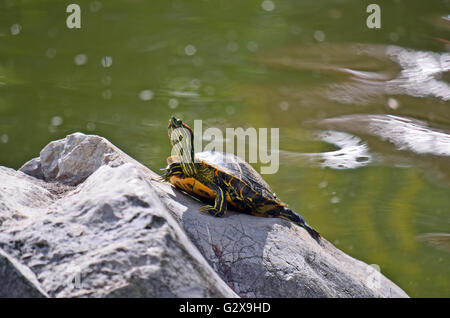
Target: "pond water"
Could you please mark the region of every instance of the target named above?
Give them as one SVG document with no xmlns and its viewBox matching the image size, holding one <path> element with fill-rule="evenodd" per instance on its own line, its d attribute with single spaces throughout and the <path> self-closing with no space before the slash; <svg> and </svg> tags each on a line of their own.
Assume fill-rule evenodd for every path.
<svg viewBox="0 0 450 318">
<path fill-rule="evenodd" d="M 351 256 L 379 266 L 381 271 L 413 297 L 450 297 L 450 89 L 449 84 L 450 54 L 450 1 L 381 1 L 381 29 L 368 29 L 366 7 L 374 1 L 277 1 L 273 0 L 245 1 L 218 0 L 214 1 L 76 1 L 81 7 L 81 29 L 67 29 L 66 3 L 59 1 L 22 1 L 0 0 L 0 165 L 17 168 L 33 157 L 49 142 L 77 131 L 103 136 L 153 170 L 163 167 L 170 148 L 167 136 L 167 121 L 172 114 L 182 118 L 189 124 L 203 119 L 203 128 L 279 128 L 279 171 L 263 176 L 280 198 L 297 211 L 327 239 Z"/>
</svg>

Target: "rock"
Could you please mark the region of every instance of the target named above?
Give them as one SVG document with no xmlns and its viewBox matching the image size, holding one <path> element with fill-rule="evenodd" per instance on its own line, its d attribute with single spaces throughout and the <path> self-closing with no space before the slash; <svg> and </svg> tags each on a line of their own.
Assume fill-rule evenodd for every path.
<svg viewBox="0 0 450 318">
<path fill-rule="evenodd" d="M 11 298 L 20 298 L 24 297 L 28 298 L 32 297 L 37 298 L 49 297 L 41 287 L 34 274 L 30 269 L 23 265 L 6 253 L 0 249 L 0 281 L 2 282 L 0 286 L 0 298 L 10 297 Z"/>
<path fill-rule="evenodd" d="M 257 218 L 244 214 L 228 212 L 228 217 L 216 218 L 197 212 L 203 204 L 196 202 L 164 184 L 156 185 L 164 190 L 158 191 L 166 205 L 176 216 L 177 220 L 182 224 L 188 235 L 211 265 L 237 294 L 244 297 L 408 297 L 406 293 L 374 268 L 345 254 L 323 238 L 319 244 L 311 238 L 305 230 L 282 219 Z"/>
<path fill-rule="evenodd" d="M 372 267 L 345 254 L 323 238 L 319 245 L 303 229 L 283 220 L 262 218 L 231 212 L 221 219 L 198 213 L 202 203 L 158 180 L 156 174 L 124 153 L 104 138 L 77 133 L 51 143 L 42 150 L 39 158 L 31 160 L 18 171 L 0 167 L 0 182 L 3 195 L 0 199 L 0 247 L 34 273 L 43 289 L 51 297 L 234 297 L 238 296 L 249 297 L 408 297 L 401 289 Z"/>
<path fill-rule="evenodd" d="M 121 165 L 125 162 L 122 157 L 123 153 L 108 141 L 98 136 L 89 136 L 79 133 L 75 133 L 68 136 L 64 139 L 52 142 L 45 147 L 41 152 L 39 158 L 33 159 L 25 164 L 20 170 L 34 177 L 47 181 L 58 181 L 66 184 L 75 185 L 83 181 L 99 168 L 101 165 L 108 165 L 114 167 Z"/>
<path fill-rule="evenodd" d="M 0 212 L 4 220 L 0 228 L 0 246 L 10 255 L 32 271 L 47 294 L 51 297 L 233 297 L 237 296 L 212 269 L 161 202 L 143 172 L 133 164 L 125 162 L 119 166 L 100 165 L 83 183 L 70 187 L 78 177 L 74 174 L 67 173 L 69 186 L 55 181 L 62 180 L 63 163 L 53 165 L 46 161 L 47 166 L 56 167 L 51 174 L 43 172 L 48 183 L 29 176 L 20 171 L 0 167 L 0 181 L 2 193 Z M 17 291 L 23 290 L 23 297 L 31 297 L 32 293 L 23 287 L 22 279 L 13 284 L 7 296 L 17 296 Z M 84 175 L 89 168 L 88 164 L 81 168 L 82 163 L 77 163 Z M 53 154 L 53 159 L 59 160 L 61 154 Z M 93 137 L 104 142 L 103 147 L 109 143 L 97 137 Z M 80 155 L 75 151 L 68 151 L 74 155 Z M 93 166 L 98 163 L 92 159 Z M 11 272 L 11 263 L 7 268 Z M 79 157 L 80 161 L 88 159 Z M 56 149 L 69 149 L 62 147 Z"/>
</svg>

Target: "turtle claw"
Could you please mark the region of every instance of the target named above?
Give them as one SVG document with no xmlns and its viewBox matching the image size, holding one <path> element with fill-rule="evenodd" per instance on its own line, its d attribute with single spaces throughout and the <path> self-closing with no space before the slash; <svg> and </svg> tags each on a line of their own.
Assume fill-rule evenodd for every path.
<svg viewBox="0 0 450 318">
<path fill-rule="evenodd" d="M 170 177 L 171 177 L 170 170 L 166 169 L 167 168 L 163 168 L 159 170 L 164 171 L 164 173 L 160 176 L 159 177 L 159 178 L 161 182 L 166 181 L 166 182 L 169 181 Z"/>
<path fill-rule="evenodd" d="M 213 216 L 214 216 L 218 217 L 222 215 L 220 215 L 220 211 L 215 208 L 215 207 L 208 205 L 207 205 L 200 208 L 200 212 L 203 213 L 207 212 L 208 213 Z"/>
<path fill-rule="evenodd" d="M 160 175 L 162 176 L 158 176 L 154 179 L 157 181 L 162 183 L 165 182 L 169 182 L 170 177 L 168 177 L 165 175 Z"/>
</svg>

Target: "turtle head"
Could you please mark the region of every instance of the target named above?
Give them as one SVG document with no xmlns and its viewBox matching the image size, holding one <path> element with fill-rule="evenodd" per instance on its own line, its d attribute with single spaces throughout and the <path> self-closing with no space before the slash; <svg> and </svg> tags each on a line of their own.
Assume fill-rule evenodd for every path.
<svg viewBox="0 0 450 318">
<path fill-rule="evenodd" d="M 170 129 L 183 128 L 185 124 L 183 123 L 181 119 L 177 119 L 176 117 L 172 116 L 169 121 L 169 123 L 168 128 L 170 133 Z"/>
<path fill-rule="evenodd" d="M 172 147 L 172 155 L 176 156 L 180 159 L 181 167 L 185 176 L 190 177 L 196 175 L 196 169 L 194 163 L 194 146 L 193 142 L 194 138 L 193 132 L 191 128 L 180 120 L 172 116 L 169 121 L 168 130 L 168 134 Z"/>
</svg>

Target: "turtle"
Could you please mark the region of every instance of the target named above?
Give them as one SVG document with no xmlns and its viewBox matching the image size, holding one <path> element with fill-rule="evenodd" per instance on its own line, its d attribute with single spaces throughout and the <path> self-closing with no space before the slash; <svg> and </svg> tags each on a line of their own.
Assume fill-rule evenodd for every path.
<svg viewBox="0 0 450 318">
<path fill-rule="evenodd" d="M 169 182 L 179 189 L 193 196 L 205 201 L 214 202 L 214 204 L 201 207 L 200 212 L 206 212 L 217 217 L 221 217 L 225 215 L 228 205 L 240 212 L 256 216 L 280 218 L 285 219 L 305 229 L 317 242 L 321 238 L 320 234 L 306 223 L 302 216 L 288 208 L 287 204 L 279 200 L 268 184 L 252 166 L 242 159 L 230 153 L 211 151 L 206 151 L 194 154 L 194 135 L 192 129 L 181 120 L 172 116 L 169 121 L 168 132 L 174 155 L 167 157 L 167 166 L 163 170 L 162 179 Z"/>
</svg>

